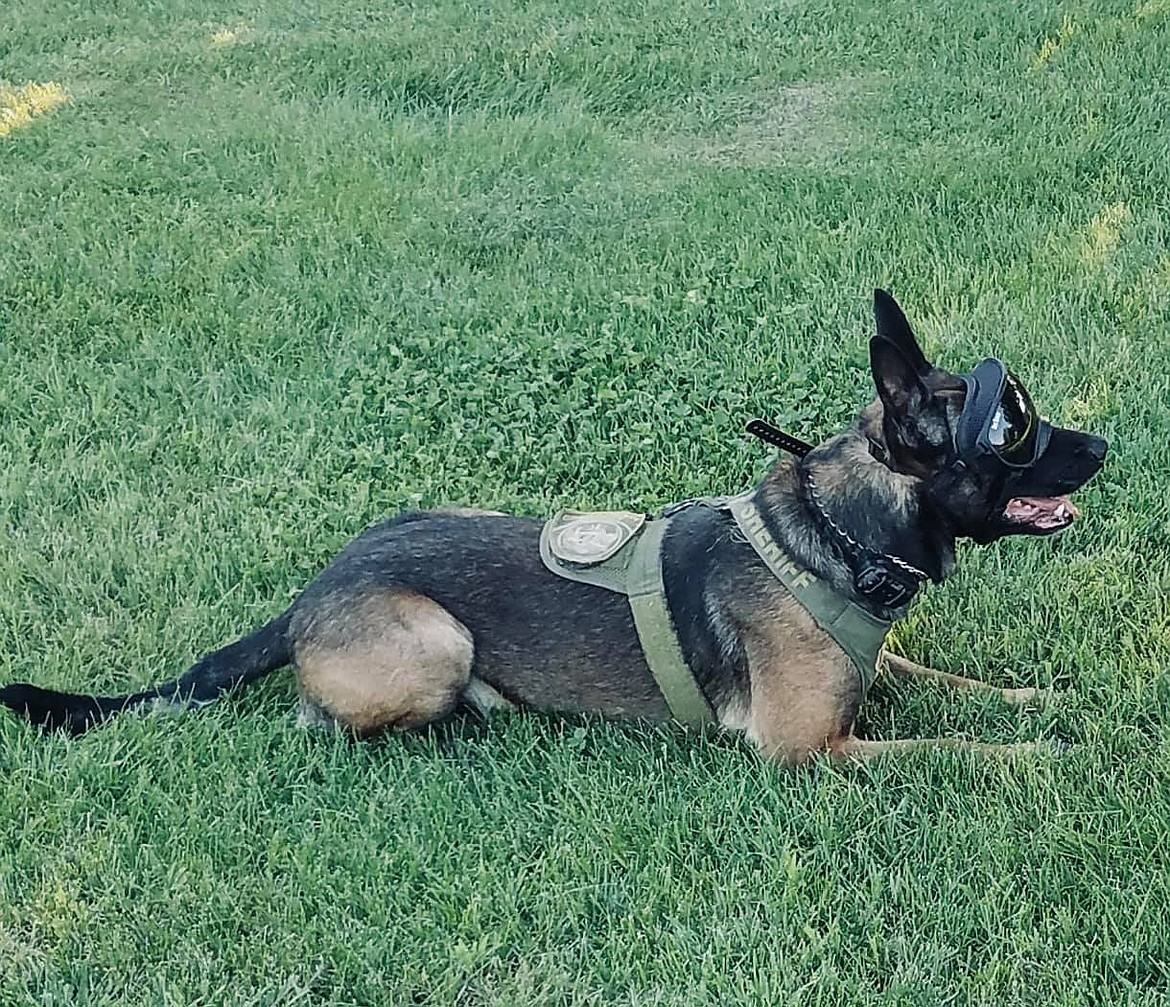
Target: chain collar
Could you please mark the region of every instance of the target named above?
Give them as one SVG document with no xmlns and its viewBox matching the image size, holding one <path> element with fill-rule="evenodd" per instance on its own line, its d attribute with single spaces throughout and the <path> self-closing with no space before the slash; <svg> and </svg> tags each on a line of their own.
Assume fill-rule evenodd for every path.
<svg viewBox="0 0 1170 1007">
<path fill-rule="evenodd" d="M 818 514 L 841 541 L 841 550 L 854 576 L 854 586 L 860 595 L 884 608 L 899 608 L 909 603 L 914 597 L 921 584 L 929 579 L 929 575 L 900 557 L 872 550 L 858 542 L 829 515 L 822 501 L 812 473 L 806 469 L 803 473 L 810 501 Z"/>
</svg>

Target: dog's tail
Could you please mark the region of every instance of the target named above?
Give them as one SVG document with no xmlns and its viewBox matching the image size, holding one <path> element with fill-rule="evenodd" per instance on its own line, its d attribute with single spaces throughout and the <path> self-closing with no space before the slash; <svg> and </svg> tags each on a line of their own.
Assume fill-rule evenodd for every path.
<svg viewBox="0 0 1170 1007">
<path fill-rule="evenodd" d="M 0 703 L 45 730 L 59 729 L 77 735 L 122 712 L 157 702 L 180 708 L 208 705 L 234 687 L 248 684 L 291 662 L 292 650 L 289 635 L 291 611 L 287 611 L 249 635 L 203 657 L 178 678 L 141 692 L 112 697 L 102 697 L 49 690 L 23 683 L 0 688 Z"/>
</svg>

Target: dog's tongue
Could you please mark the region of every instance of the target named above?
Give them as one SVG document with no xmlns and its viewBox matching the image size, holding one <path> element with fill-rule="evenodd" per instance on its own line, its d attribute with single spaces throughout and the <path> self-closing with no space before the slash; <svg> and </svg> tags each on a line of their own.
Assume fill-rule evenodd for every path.
<svg viewBox="0 0 1170 1007">
<path fill-rule="evenodd" d="M 1031 525 L 1043 529 L 1059 528 L 1071 523 L 1079 515 L 1079 511 L 1067 496 L 1057 497 L 1020 497 L 1011 499 L 1005 507 L 1004 516 L 1014 522 Z"/>
</svg>

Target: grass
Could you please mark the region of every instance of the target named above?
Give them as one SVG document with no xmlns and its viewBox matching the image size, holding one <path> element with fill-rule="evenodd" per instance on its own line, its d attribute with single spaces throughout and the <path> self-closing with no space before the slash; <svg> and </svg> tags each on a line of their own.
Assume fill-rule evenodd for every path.
<svg viewBox="0 0 1170 1007">
<path fill-rule="evenodd" d="M 872 737 L 1070 738 L 1071 755 L 1004 766 L 953 754 L 783 773 L 735 741 L 657 729 L 518 717 L 361 746 L 296 730 L 288 675 L 189 719 L 128 717 L 81 740 L 43 739 L 0 719 L 0 1004 L 56 1004 L 1155 1004 L 1169 1001 L 1170 589 L 1170 183 L 1166 3 L 825 3 L 491 0 L 482 4 L 176 0 L 168 4 L 51 2 L 6 8 L 0 38 L 0 403 L 0 680 L 113 690 L 157 680 L 279 610 L 350 535 L 400 508 L 456 502 L 545 514 L 558 505 L 643 508 L 747 485 L 769 460 L 739 430 L 756 413 L 810 437 L 834 431 L 866 399 L 869 291 L 890 284 L 939 362 L 960 370 L 989 352 L 1006 356 L 1052 417 L 1108 435 L 1114 451 L 1069 535 L 962 551 L 959 575 L 921 600 L 897 641 L 911 657 L 1018 685 L 1054 685 L 1063 695 L 1054 711 L 1030 717 L 911 684 L 880 686 L 865 716 Z"/>
</svg>

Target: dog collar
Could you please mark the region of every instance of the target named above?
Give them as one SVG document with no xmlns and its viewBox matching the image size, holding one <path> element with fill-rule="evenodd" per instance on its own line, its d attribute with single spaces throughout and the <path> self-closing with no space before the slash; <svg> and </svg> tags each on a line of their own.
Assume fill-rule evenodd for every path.
<svg viewBox="0 0 1170 1007">
<path fill-rule="evenodd" d="M 834 534 L 840 550 L 853 574 L 855 588 L 861 596 L 881 607 L 889 609 L 901 608 L 911 602 L 922 584 L 930 578 L 927 574 L 900 557 L 875 551 L 860 544 L 835 522 L 823 505 L 812 473 L 805 471 L 804 477 L 809 499 L 816 513 Z"/>
<path fill-rule="evenodd" d="M 899 557 L 870 549 L 857 542 L 832 519 L 821 501 L 812 474 L 805 472 L 805 480 L 814 509 L 831 531 L 853 575 L 855 589 L 859 595 L 876 605 L 890 610 L 911 603 L 922 583 L 929 579 L 928 575 Z M 801 459 L 814 450 L 812 445 L 789 434 L 762 419 L 753 419 L 746 426 L 746 432 Z M 870 451 L 879 461 L 886 462 L 888 457 L 880 459 L 873 448 L 881 446 L 870 440 Z"/>
</svg>

